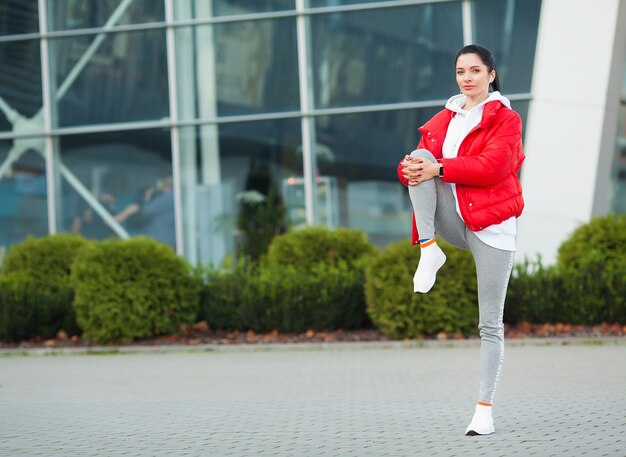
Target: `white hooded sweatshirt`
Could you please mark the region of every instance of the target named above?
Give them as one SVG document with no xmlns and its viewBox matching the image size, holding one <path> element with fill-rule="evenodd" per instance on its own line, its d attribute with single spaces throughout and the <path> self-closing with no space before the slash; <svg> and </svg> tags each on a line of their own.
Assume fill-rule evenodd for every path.
<svg viewBox="0 0 626 457">
<path fill-rule="evenodd" d="M 451 97 L 446 104 L 446 108 L 456 113 L 449 124 L 442 150 L 443 158 L 457 158 L 459 147 L 467 135 L 482 119 L 483 109 L 485 104 L 496 100 L 501 102 L 505 107 L 510 108 L 510 101 L 497 91 L 490 93 L 486 100 L 467 111 L 462 108 L 466 99 L 465 95 L 461 94 Z M 501 223 L 493 225 L 475 233 L 483 243 L 498 249 L 512 251 L 516 250 L 515 238 L 516 234 L 516 217 L 512 217 Z M 462 218 L 459 206 L 456 190 L 456 183 L 443 183 L 451 186 L 456 203 L 457 214 Z"/>
</svg>

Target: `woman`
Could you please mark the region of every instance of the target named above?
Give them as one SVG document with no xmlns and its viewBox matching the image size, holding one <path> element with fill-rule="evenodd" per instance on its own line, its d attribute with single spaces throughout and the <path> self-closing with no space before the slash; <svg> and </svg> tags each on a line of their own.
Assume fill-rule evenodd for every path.
<svg viewBox="0 0 626 457">
<path fill-rule="evenodd" d="M 445 264 L 446 256 L 437 244 L 437 235 L 458 247 L 471 250 L 475 261 L 478 280 L 479 324 L 481 341 L 479 395 L 473 418 L 466 430 L 466 435 L 481 435 L 494 433 L 492 409 L 496 385 L 500 376 L 504 352 L 503 317 L 504 302 L 515 251 L 516 221 L 524 206 L 521 187 L 517 174 L 524 159 L 521 138 L 521 121 L 519 115 L 510 108 L 510 101 L 500 94 L 494 58 L 489 50 L 479 45 L 470 45 L 461 49 L 456 56 L 456 77 L 461 93 L 450 98 L 445 108 L 419 129 L 422 137 L 417 149 L 403 159 L 398 168 L 399 179 L 407 186 L 414 211 L 413 228 L 413 244 L 419 244 L 421 249 L 420 260 L 413 280 L 415 293 L 426 293 L 434 286 L 437 271 Z"/>
</svg>

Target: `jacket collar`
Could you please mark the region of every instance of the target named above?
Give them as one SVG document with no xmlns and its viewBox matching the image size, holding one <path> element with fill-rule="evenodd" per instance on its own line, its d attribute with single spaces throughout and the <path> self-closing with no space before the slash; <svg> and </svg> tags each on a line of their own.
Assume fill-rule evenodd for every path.
<svg viewBox="0 0 626 457">
<path fill-rule="evenodd" d="M 446 131 L 451 119 L 457 114 L 449 109 L 444 109 L 428 121 L 421 127 L 417 129 L 423 134 L 426 134 L 434 132 L 438 132 L 442 130 Z M 494 100 L 484 105 L 481 121 L 479 123 L 475 128 L 488 128 L 493 122 L 499 110 L 506 107 L 498 100 Z"/>
</svg>

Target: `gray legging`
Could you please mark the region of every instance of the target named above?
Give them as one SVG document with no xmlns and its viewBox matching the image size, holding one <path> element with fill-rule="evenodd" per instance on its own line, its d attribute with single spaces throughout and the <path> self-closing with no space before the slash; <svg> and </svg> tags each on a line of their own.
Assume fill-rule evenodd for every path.
<svg viewBox="0 0 626 457">
<path fill-rule="evenodd" d="M 456 211 L 456 204 L 451 188 L 443 183 L 438 177 L 422 182 L 416 186 L 409 186 L 409 193 L 415 215 L 416 224 L 421 239 L 434 237 L 435 233 L 454 246 L 470 250 L 475 260 L 478 281 L 479 327 L 481 340 L 480 359 L 480 376 L 479 401 L 492 404 L 494 400 L 496 385 L 500 377 L 504 352 L 503 314 L 505 297 L 514 257 L 514 251 L 501 250 L 490 246 L 481 241 L 476 234 L 467 227 Z M 411 156 L 423 158 L 435 162 L 434 156 L 427 150 L 422 149 L 411 152 Z"/>
</svg>

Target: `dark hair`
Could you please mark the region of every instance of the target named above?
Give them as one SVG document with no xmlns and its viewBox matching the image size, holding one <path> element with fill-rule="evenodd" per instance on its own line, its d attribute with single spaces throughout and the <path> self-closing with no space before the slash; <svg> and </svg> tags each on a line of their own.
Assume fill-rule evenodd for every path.
<svg viewBox="0 0 626 457">
<path fill-rule="evenodd" d="M 488 68 L 488 72 L 491 73 L 491 71 L 496 70 L 496 65 L 494 56 L 490 50 L 480 45 L 476 44 L 472 44 L 464 47 L 460 50 L 458 52 L 455 59 L 455 65 L 458 60 L 459 56 L 466 54 L 476 54 L 480 57 L 482 61 Z M 499 79 L 497 71 L 494 80 L 490 84 L 490 85 L 494 91 L 500 91 L 500 86 Z"/>
</svg>

